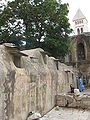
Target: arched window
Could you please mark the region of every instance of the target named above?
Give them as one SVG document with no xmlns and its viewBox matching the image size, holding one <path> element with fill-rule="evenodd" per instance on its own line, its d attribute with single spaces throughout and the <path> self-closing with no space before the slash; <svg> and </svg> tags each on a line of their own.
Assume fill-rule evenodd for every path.
<svg viewBox="0 0 90 120">
<path fill-rule="evenodd" d="M 81 33 L 83 33 L 83 28 L 81 28 Z"/>
<path fill-rule="evenodd" d="M 77 46 L 77 50 L 78 60 L 85 60 L 85 51 L 83 43 L 79 43 Z"/>
<path fill-rule="evenodd" d="M 78 27 L 77 32 L 77 34 L 80 34 L 80 31 Z"/>
<path fill-rule="evenodd" d="M 75 21 L 76 26 L 77 24 L 77 22 Z"/>
</svg>

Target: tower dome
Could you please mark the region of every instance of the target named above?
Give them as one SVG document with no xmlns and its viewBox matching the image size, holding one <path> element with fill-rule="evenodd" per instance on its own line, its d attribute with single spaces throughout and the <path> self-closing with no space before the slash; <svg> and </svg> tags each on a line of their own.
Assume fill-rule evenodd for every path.
<svg viewBox="0 0 90 120">
<path fill-rule="evenodd" d="M 86 18 L 83 14 L 80 9 L 78 9 L 73 19 L 74 25 L 74 32 L 76 35 L 80 34 L 84 32 L 88 32 L 88 22 Z"/>
</svg>

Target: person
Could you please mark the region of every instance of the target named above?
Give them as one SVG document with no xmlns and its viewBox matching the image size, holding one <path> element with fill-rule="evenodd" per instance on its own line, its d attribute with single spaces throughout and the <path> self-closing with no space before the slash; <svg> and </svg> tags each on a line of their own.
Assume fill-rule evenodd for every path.
<svg viewBox="0 0 90 120">
<path fill-rule="evenodd" d="M 70 84 L 71 93 L 74 93 L 74 88 L 72 84 Z"/>
<path fill-rule="evenodd" d="M 85 90 L 85 88 L 83 84 L 82 79 L 80 76 L 78 81 L 79 89 L 80 93 L 81 92 Z"/>
</svg>

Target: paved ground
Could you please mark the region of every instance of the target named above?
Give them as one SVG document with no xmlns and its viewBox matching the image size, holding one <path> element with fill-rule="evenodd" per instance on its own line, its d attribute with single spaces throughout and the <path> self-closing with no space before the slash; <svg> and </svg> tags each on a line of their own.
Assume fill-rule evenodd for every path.
<svg viewBox="0 0 90 120">
<path fill-rule="evenodd" d="M 70 108 L 66 108 L 62 107 L 64 108 L 60 107 L 58 111 L 56 110 L 55 109 L 55 108 L 43 117 L 42 120 L 90 120 L 90 111 L 83 110 Z"/>
<path fill-rule="evenodd" d="M 90 88 L 86 89 L 82 92 L 85 94 L 90 95 Z"/>
</svg>

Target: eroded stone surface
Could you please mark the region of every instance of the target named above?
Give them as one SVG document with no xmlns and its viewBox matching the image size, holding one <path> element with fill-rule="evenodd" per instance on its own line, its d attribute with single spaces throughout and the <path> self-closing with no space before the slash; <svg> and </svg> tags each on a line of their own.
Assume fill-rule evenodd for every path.
<svg viewBox="0 0 90 120">
<path fill-rule="evenodd" d="M 60 107 L 58 111 L 57 111 L 54 109 L 47 114 L 41 119 L 44 120 L 90 120 L 90 111 L 83 110 L 71 108 L 66 108 L 62 107 L 64 108 Z"/>
<path fill-rule="evenodd" d="M 27 117 L 29 112 L 33 111 L 37 111 L 42 115 L 49 111 L 51 109 L 55 106 L 55 98 L 56 94 L 60 93 L 64 93 L 68 91 L 71 83 L 75 84 L 75 77 L 72 66 L 71 68 L 59 62 L 57 67 L 57 62 L 54 57 L 49 57 L 42 49 L 38 48 L 39 49 L 27 50 L 22 52 L 17 50 L 16 47 L 5 46 L 1 45 L 0 48 L 0 96 L 0 120 L 26 120 Z"/>
</svg>

